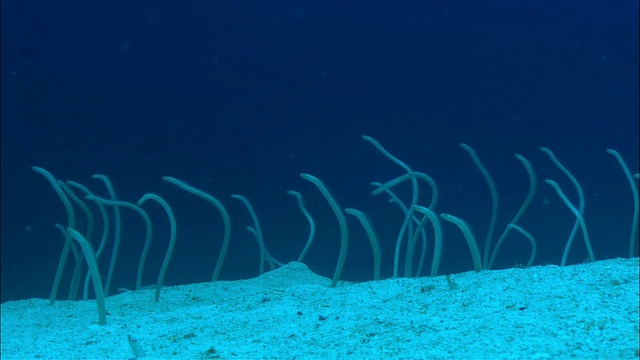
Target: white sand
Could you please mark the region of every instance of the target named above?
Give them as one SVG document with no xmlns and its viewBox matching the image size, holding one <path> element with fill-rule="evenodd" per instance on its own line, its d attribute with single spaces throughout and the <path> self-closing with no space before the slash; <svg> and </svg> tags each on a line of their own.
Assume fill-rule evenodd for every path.
<svg viewBox="0 0 640 360">
<path fill-rule="evenodd" d="M 337 288 L 329 288 L 330 280 L 310 272 L 303 264 L 295 263 L 252 280 L 196 284 L 164 288 L 160 303 L 153 302 L 154 290 L 129 292 L 107 298 L 108 326 L 97 325 L 98 315 L 95 301 L 59 301 L 51 307 L 42 298 L 2 303 L 2 359 L 126 359 L 135 358 L 126 336 L 134 336 L 148 359 L 340 359 L 355 358 L 436 359 L 445 358 L 468 359 L 638 359 L 639 307 L 638 259 L 616 259 L 569 267 L 550 266 L 498 271 L 469 272 L 450 276 L 459 288 L 451 291 L 445 278 L 396 279 L 363 283 L 340 283 Z"/>
</svg>

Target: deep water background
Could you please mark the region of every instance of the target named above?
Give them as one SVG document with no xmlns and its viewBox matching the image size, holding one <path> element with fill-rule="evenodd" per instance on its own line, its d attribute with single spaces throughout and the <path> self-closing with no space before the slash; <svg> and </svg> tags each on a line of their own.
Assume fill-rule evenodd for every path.
<svg viewBox="0 0 640 360">
<path fill-rule="evenodd" d="M 574 202 L 578 198 L 570 183 L 538 148 L 548 146 L 582 183 L 586 198 L 585 218 L 597 260 L 628 255 L 633 202 L 627 180 L 607 148 L 619 150 L 634 173 L 638 172 L 638 1 L 172 1 L 108 2 L 7 0 L 2 2 L 2 155 L 1 191 L 2 301 L 48 296 L 64 239 L 53 225 L 66 222 L 64 207 L 44 178 L 29 169 L 34 165 L 44 167 L 60 179 L 79 181 L 105 197 L 103 186 L 90 175 L 108 174 L 120 199 L 136 202 L 146 191 L 161 194 L 175 210 L 178 224 L 177 246 L 165 282 L 172 285 L 210 280 L 222 237 L 221 221 L 213 206 L 161 180 L 164 175 L 178 177 L 211 193 L 226 205 L 232 220 L 232 243 L 220 278 L 229 280 L 253 277 L 258 273 L 258 246 L 245 227 L 253 224 L 244 206 L 228 195 L 241 193 L 251 201 L 259 217 L 269 251 L 282 262 L 296 259 L 307 237 L 308 225 L 287 190 L 301 191 L 319 229 L 306 263 L 314 271 L 331 278 L 340 246 L 337 221 L 315 187 L 298 177 L 303 171 L 322 178 L 343 207 L 355 207 L 369 214 L 382 244 L 384 278 L 391 275 L 396 234 L 403 219 L 398 209 L 383 197 L 371 197 L 369 181 L 387 181 L 404 173 L 360 137 L 368 134 L 409 165 L 432 176 L 441 188 L 437 212 L 448 212 L 468 221 L 483 248 L 492 204 L 484 180 L 458 142 L 472 145 L 496 182 L 500 200 L 496 239 L 524 200 L 529 180 L 514 153 L 530 159 L 540 181 L 532 206 L 519 223 L 538 239 L 537 264 L 559 264 L 574 218 L 543 179 L 556 179 Z M 139 216 L 123 209 L 123 237 L 113 289 L 133 286 L 144 231 Z M 356 219 L 348 218 L 352 235 L 343 280 L 360 281 L 371 279 L 372 257 L 369 243 Z M 469 252 L 458 230 L 444 223 L 445 245 L 441 274 L 472 270 Z M 154 284 L 166 247 L 169 223 L 157 206 L 147 206 L 156 230 L 143 282 Z M 515 235 L 507 240 L 495 267 L 505 268 L 527 263 L 529 243 Z M 587 258 L 581 235 L 577 238 L 568 262 L 578 264 Z M 69 261 L 59 298 L 65 298 L 72 267 Z M 105 274 L 110 254 L 109 247 L 99 261 Z M 425 186 L 422 203 L 430 198 Z M 407 200 L 406 187 L 398 191 Z"/>
</svg>

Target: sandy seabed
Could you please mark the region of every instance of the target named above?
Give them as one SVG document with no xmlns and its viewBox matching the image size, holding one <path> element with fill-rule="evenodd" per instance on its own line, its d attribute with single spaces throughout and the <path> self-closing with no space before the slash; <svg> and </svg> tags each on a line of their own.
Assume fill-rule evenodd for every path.
<svg viewBox="0 0 640 360">
<path fill-rule="evenodd" d="M 636 258 L 608 260 L 566 267 L 551 266 L 463 273 L 450 276 L 453 286 L 444 276 L 408 279 L 404 278 L 358 283 L 340 282 L 336 288 L 329 287 L 330 280 L 313 273 L 305 265 L 295 262 L 253 279 L 164 287 L 159 303 L 154 302 L 154 289 L 127 292 L 107 298 L 108 324 L 99 326 L 96 301 L 58 301 L 50 307 L 44 298 L 8 302 L 1 304 L 1 359 L 136 359 L 128 340 L 129 335 L 137 341 L 138 356 L 150 359 L 567 359 L 637 359 L 639 342 L 639 262 Z"/>
</svg>

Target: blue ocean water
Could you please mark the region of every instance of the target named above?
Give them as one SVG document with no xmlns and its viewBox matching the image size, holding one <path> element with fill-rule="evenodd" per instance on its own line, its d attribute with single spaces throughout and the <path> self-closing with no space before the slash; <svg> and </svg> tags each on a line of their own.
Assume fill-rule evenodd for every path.
<svg viewBox="0 0 640 360">
<path fill-rule="evenodd" d="M 538 188 L 531 205 L 519 222 L 539 242 L 535 265 L 558 264 L 576 218 L 543 179 L 555 179 L 575 203 L 578 197 L 570 182 L 538 147 L 549 147 L 578 180 L 585 191 L 585 218 L 596 259 L 628 256 L 634 202 L 627 179 L 607 147 L 623 155 L 632 173 L 638 173 L 638 1 L 166 1 L 115 2 L 97 1 L 2 1 L 1 217 L 2 301 L 48 296 L 64 240 L 53 224 L 67 222 L 63 205 L 45 179 L 31 170 L 34 165 L 50 170 L 58 179 L 78 181 L 102 196 L 107 196 L 103 185 L 90 177 L 96 173 L 110 176 L 119 199 L 135 202 L 148 191 L 163 196 L 176 212 L 179 237 L 166 280 L 167 285 L 209 281 L 221 246 L 222 222 L 214 207 L 160 179 L 169 174 L 211 193 L 226 206 L 232 221 L 231 243 L 220 279 L 244 279 L 258 275 L 259 248 L 246 226 L 254 226 L 245 206 L 231 195 L 243 194 L 255 208 L 269 253 L 282 262 L 296 260 L 308 236 L 308 224 L 287 189 L 301 192 L 319 231 L 305 263 L 315 272 L 331 278 L 338 255 L 340 234 L 335 217 L 317 189 L 298 175 L 311 173 L 324 181 L 342 208 L 353 207 L 368 213 L 380 241 L 383 279 L 392 275 L 394 247 L 404 215 L 383 194 L 372 198 L 370 181 L 386 182 L 406 173 L 360 137 L 370 135 L 414 170 L 428 173 L 439 186 L 438 213 L 446 212 L 464 219 L 471 227 L 483 252 L 493 204 L 485 181 L 459 142 L 472 146 L 496 183 L 499 204 L 494 243 L 526 197 L 530 181 L 515 153 L 529 159 L 538 177 Z M 119 287 L 133 288 L 144 235 L 143 223 L 136 214 L 123 211 L 123 235 L 112 293 Z M 355 282 L 371 279 L 373 263 L 369 241 L 356 218 L 347 218 L 351 239 L 342 279 Z M 444 253 L 439 272 L 443 274 L 472 270 L 471 256 L 458 229 L 444 223 Z M 159 208 L 146 206 L 155 228 L 144 283 L 155 283 L 169 234 L 167 218 Z M 511 234 L 497 258 L 495 268 L 519 266 L 528 260 L 530 247 L 526 239 Z M 579 263 L 588 258 L 580 231 L 569 256 L 569 263 Z M 62 285 L 63 299 L 74 266 L 69 260 Z M 410 188 L 405 184 L 396 190 L 405 203 L 410 200 Z M 111 250 L 110 242 L 99 262 L 105 273 Z M 423 185 L 420 202 L 428 205 L 431 192 Z M 428 227 L 427 265 L 432 252 L 432 229 Z M 79 215 L 78 227 L 86 228 L 86 220 Z"/>
</svg>

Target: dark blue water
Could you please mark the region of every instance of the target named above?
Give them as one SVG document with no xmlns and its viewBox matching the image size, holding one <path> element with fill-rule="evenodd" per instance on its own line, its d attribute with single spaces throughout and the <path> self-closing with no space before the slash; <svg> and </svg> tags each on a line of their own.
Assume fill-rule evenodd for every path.
<svg viewBox="0 0 640 360">
<path fill-rule="evenodd" d="M 379 237 L 383 254 L 382 277 L 392 276 L 394 244 L 404 216 L 385 196 L 372 197 L 370 181 L 385 182 L 405 173 L 360 137 L 369 134 L 415 170 L 427 172 L 439 185 L 440 199 L 435 211 L 455 214 L 469 223 L 483 252 L 491 211 L 490 195 L 482 176 L 458 143 L 472 145 L 495 181 L 500 201 L 495 237 L 500 235 L 526 196 L 529 179 L 514 153 L 529 158 L 538 176 L 538 191 L 519 224 L 538 240 L 538 255 L 534 265 L 558 264 L 575 218 L 543 179 L 556 179 L 574 203 L 578 197 L 570 182 L 538 148 L 548 146 L 581 183 L 586 196 L 585 218 L 596 259 L 628 256 L 633 205 L 630 187 L 616 160 L 604 150 L 611 147 L 621 153 L 633 173 L 638 173 L 638 1 L 317 1 L 145 1 L 138 2 L 2 1 L 2 300 L 48 296 L 64 239 L 54 225 L 68 221 L 63 206 L 45 179 L 30 169 L 34 164 L 49 170 L 59 179 L 80 181 L 101 196 L 107 196 L 102 184 L 90 175 L 108 174 L 120 199 L 135 202 L 148 191 L 162 195 L 175 211 L 178 224 L 177 244 L 165 282 L 172 285 L 210 280 L 222 239 L 221 217 L 211 205 L 161 180 L 164 174 L 180 178 L 220 199 L 231 215 L 232 241 L 220 278 L 246 278 L 258 275 L 258 245 L 244 226 L 254 226 L 247 211 L 231 194 L 247 196 L 256 210 L 269 252 L 283 263 L 296 259 L 307 239 L 308 225 L 287 189 L 301 191 L 319 229 L 306 263 L 314 271 L 331 278 L 339 250 L 339 231 L 335 217 L 315 187 L 298 176 L 302 171 L 322 178 L 342 207 L 353 207 L 368 213 Z M 123 235 L 113 287 L 133 287 L 144 234 L 143 224 L 136 214 L 123 209 Z M 348 217 L 351 241 L 342 280 L 363 281 L 371 278 L 372 260 L 369 242 L 356 219 Z M 440 274 L 472 270 L 471 257 L 457 228 L 444 223 L 445 243 Z M 146 285 L 155 283 L 168 239 L 168 222 L 158 206 L 145 205 L 154 223 L 154 237 L 144 278 Z M 524 238 L 511 234 L 499 255 L 494 268 L 507 268 L 527 263 L 530 246 Z M 569 255 L 569 263 L 579 263 L 588 258 L 580 232 Z M 60 298 L 65 298 L 73 265 L 68 261 Z M 101 271 L 106 274 L 111 242 L 100 260 Z M 420 202 L 427 205 L 431 194 L 423 184 Z M 432 253 L 431 230 L 428 226 L 427 267 Z M 398 195 L 409 202 L 409 188 L 398 187 Z M 87 220 L 78 215 L 79 228 L 84 229 Z"/>
</svg>

